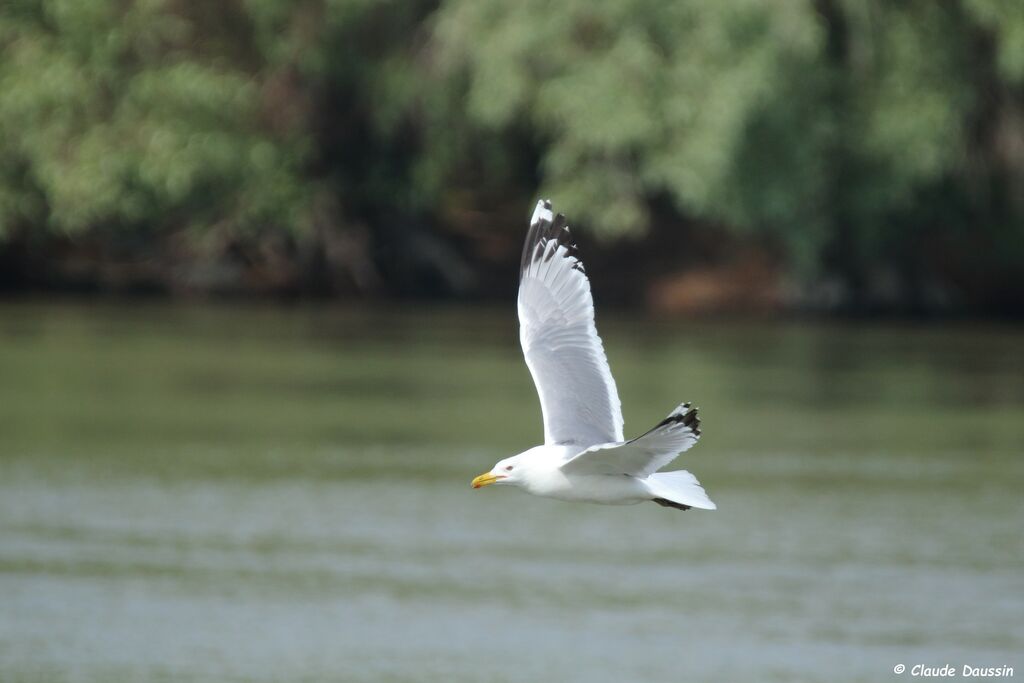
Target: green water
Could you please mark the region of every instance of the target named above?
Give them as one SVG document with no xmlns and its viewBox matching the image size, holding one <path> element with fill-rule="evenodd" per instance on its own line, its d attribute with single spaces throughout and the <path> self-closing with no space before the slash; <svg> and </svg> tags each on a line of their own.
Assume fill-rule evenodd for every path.
<svg viewBox="0 0 1024 683">
<path fill-rule="evenodd" d="M 683 512 L 647 505 L 608 508 L 543 500 L 508 489 L 470 490 L 470 478 L 540 439 L 539 407 L 518 349 L 513 311 L 383 310 L 374 312 L 273 308 L 6 304 L 0 307 L 0 681 L 896 681 L 895 664 L 1013 666 L 1024 677 L 1024 330 L 963 324 L 943 327 L 817 324 L 660 323 L 605 315 L 598 320 L 624 405 L 627 435 L 643 432 L 684 399 L 701 406 L 704 439 L 676 463 L 696 473 L 720 510 Z"/>
</svg>

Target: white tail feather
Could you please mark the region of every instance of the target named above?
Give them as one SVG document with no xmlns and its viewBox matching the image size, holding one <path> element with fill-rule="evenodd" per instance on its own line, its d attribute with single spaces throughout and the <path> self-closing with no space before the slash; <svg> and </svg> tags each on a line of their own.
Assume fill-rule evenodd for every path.
<svg viewBox="0 0 1024 683">
<path fill-rule="evenodd" d="M 652 474 L 645 480 L 653 496 L 696 508 L 714 510 L 718 508 L 710 499 L 694 475 L 684 470 L 665 472 Z"/>
</svg>

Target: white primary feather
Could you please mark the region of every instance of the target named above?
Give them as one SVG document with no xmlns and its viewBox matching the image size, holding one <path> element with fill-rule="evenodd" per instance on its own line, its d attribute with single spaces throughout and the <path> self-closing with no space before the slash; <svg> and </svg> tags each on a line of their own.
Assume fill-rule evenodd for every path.
<svg viewBox="0 0 1024 683">
<path fill-rule="evenodd" d="M 545 444 L 573 444 L 584 447 L 599 443 L 623 440 L 621 407 L 615 383 L 594 323 L 594 308 L 589 282 L 577 257 L 563 215 L 552 216 L 550 201 L 540 200 L 534 212 L 530 230 L 524 247 L 518 301 L 520 338 L 526 361 L 538 391 L 544 420 Z"/>
<path fill-rule="evenodd" d="M 543 200 L 539 200 L 536 206 L 530 222 L 531 226 L 538 223 L 543 220 L 549 223 L 553 223 L 553 212 L 549 202 Z"/>
</svg>

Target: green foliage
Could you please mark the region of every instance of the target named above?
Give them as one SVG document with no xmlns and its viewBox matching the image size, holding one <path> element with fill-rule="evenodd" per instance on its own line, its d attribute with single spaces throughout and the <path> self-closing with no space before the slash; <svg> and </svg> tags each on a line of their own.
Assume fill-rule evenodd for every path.
<svg viewBox="0 0 1024 683">
<path fill-rule="evenodd" d="M 971 127 L 987 85 L 977 75 L 986 68 L 983 45 L 992 42 L 1002 77 L 1016 84 L 1024 68 L 1024 16 L 1019 2 L 975 0 L 962 9 L 954 3 L 768 3 L 751 0 L 652 2 L 633 0 L 609 2 L 505 3 L 494 0 L 451 0 L 439 12 L 437 35 L 449 67 L 468 73 L 467 110 L 477 124 L 499 130 L 525 120 L 543 141 L 544 193 L 553 195 L 589 224 L 611 234 L 646 227 L 648 198 L 667 194 L 682 214 L 721 222 L 733 229 L 774 234 L 805 273 L 821 262 L 822 250 L 840 234 L 858 250 L 877 256 L 887 242 L 884 236 L 895 214 L 912 209 L 930 189 L 990 170 L 970 166 L 971 147 L 978 145 Z M 1007 105 L 1020 106 L 1019 89 Z M 1014 169 L 1020 174 L 1024 161 L 1017 156 Z M 1018 117 L 1013 135 L 1023 135 Z"/>
<path fill-rule="evenodd" d="M 368 0 L 247 0 L 215 4 L 196 0 L 9 0 L 0 7 L 0 227 L 50 235 L 103 231 L 258 234 L 267 230 L 309 237 L 317 226 L 368 225 L 378 240 L 406 243 L 386 222 L 398 215 L 442 222 L 454 207 L 473 208 L 547 193 L 580 224 L 610 237 L 648 228 L 653 201 L 667 199 L 680 217 L 776 245 L 797 274 L 837 273 L 854 283 L 878 265 L 921 271 L 922 244 L 957 252 L 969 241 L 989 249 L 972 267 L 1017 265 L 1024 255 L 1024 5 L 1017 0 L 954 0 L 950 2 L 702 0 L 569 0 L 565 2 L 474 0 L 375 2 Z"/>
<path fill-rule="evenodd" d="M 471 76 L 466 107 L 479 124 L 496 128 L 523 119 L 546 140 L 543 158 L 545 192 L 554 196 L 576 216 L 610 234 L 646 225 L 646 198 L 666 191 L 692 214 L 715 215 L 749 122 L 796 63 L 812 61 L 821 39 L 810 9 L 798 4 L 770 6 L 746 1 L 654 3 L 638 0 L 599 3 L 569 2 L 552 7 L 537 1 L 511 4 L 487 0 L 449 2 L 440 11 L 438 33 L 448 64 L 466 68 Z"/>
<path fill-rule="evenodd" d="M 1002 75 L 1006 80 L 1016 85 L 1024 84 L 1024 5 L 1014 0 L 965 0 L 964 8 L 971 19 L 993 33 L 998 65 Z"/>
<path fill-rule="evenodd" d="M 261 91 L 272 74 L 257 71 L 216 44 L 223 36 L 203 35 L 195 18 L 172 11 L 169 3 L 157 0 L 127 4 L 111 0 L 20 2 L 0 10 L 0 93 L 0 189 L 0 227 L 20 224 L 71 234 L 92 228 L 152 230 L 170 226 L 201 229 L 219 225 L 248 229 L 266 222 L 299 228 L 304 197 L 300 171 L 305 148 L 302 131 L 274 131 L 261 120 Z"/>
</svg>

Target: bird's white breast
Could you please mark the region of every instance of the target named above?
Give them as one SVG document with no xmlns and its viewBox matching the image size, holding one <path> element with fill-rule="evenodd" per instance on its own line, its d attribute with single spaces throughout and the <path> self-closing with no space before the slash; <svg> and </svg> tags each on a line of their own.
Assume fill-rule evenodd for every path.
<svg viewBox="0 0 1024 683">
<path fill-rule="evenodd" d="M 524 482 L 524 487 L 531 494 L 568 501 L 587 502 L 606 504 L 633 504 L 651 499 L 651 493 L 644 482 L 628 475 L 566 475 L 557 465 L 540 469 L 532 470 Z"/>
</svg>

